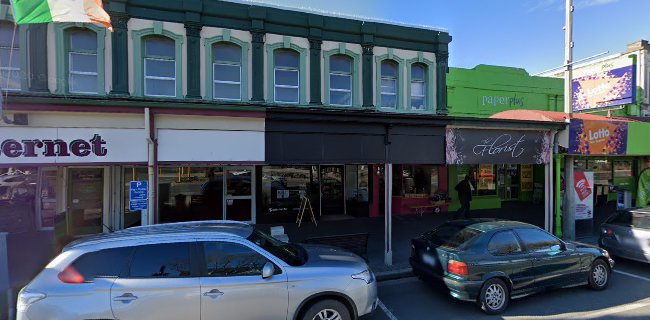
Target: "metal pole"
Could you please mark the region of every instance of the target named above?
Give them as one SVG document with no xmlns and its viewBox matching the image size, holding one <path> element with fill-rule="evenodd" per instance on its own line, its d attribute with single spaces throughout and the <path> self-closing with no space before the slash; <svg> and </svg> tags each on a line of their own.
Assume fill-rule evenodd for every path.
<svg viewBox="0 0 650 320">
<path fill-rule="evenodd" d="M 13 300 L 11 288 L 9 281 L 8 266 L 8 258 L 7 237 L 8 233 L 4 232 L 0 232 L 0 296 L 6 294 L 7 298 L 5 302 L 7 303 L 7 314 L 4 314 L 8 317 L 11 317 L 13 313 Z M 4 303 L 0 300 L 0 306 Z M 4 315 L 0 314 L 1 319 Z"/>
<path fill-rule="evenodd" d="M 392 164 L 386 162 L 384 171 L 385 188 L 385 265 L 390 266 L 392 265 Z"/>
<path fill-rule="evenodd" d="M 564 105 L 565 113 L 569 114 L 568 121 L 570 121 L 572 110 L 572 50 L 573 46 L 572 37 L 572 17 L 574 8 L 572 0 L 566 0 L 566 14 L 565 37 L 565 64 Z M 566 205 L 564 209 L 563 230 L 564 237 L 569 240 L 575 240 L 575 203 L 573 186 L 574 186 L 574 156 L 567 156 L 565 159 L 565 195 Z"/>
<path fill-rule="evenodd" d="M 154 160 L 155 154 L 154 143 L 152 134 L 150 109 L 145 107 L 145 138 L 147 142 L 148 148 L 148 199 L 147 210 L 141 210 L 141 225 L 150 225 L 154 223 L 154 218 L 153 220 L 154 212 L 154 205 L 153 201 L 154 199 L 155 167 L 154 169 L 155 158 Z"/>
</svg>

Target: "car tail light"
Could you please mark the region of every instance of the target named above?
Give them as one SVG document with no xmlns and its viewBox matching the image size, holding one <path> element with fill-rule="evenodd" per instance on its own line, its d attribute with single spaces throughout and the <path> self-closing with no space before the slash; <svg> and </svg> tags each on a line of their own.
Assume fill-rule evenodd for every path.
<svg viewBox="0 0 650 320">
<path fill-rule="evenodd" d="M 414 245 L 412 243 L 411 248 L 411 257 L 414 257 L 412 258 L 416 257 L 416 249 Z"/>
<path fill-rule="evenodd" d="M 608 235 L 612 235 L 613 233 L 614 232 L 610 229 L 604 228 L 602 230 L 603 234 Z"/>
<path fill-rule="evenodd" d="M 58 278 L 63 282 L 69 284 L 77 284 L 84 283 L 86 282 L 84 277 L 73 267 L 71 266 L 67 266 L 62 272 L 58 274 Z"/>
<path fill-rule="evenodd" d="M 468 271 L 467 264 L 463 262 L 461 262 L 454 260 L 449 260 L 447 267 L 447 272 L 463 276 L 467 276 L 468 275 Z"/>
</svg>

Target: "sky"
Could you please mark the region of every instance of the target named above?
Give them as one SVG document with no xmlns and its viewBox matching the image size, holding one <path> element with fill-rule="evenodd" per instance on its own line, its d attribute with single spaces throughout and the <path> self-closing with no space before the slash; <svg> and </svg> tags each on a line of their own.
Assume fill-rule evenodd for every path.
<svg viewBox="0 0 650 320">
<path fill-rule="evenodd" d="M 449 66 L 454 67 L 471 68 L 479 64 L 486 64 L 524 68 L 532 75 L 562 65 L 564 58 L 564 38 L 565 0 L 234 0 L 238 2 L 257 2 L 298 9 L 309 9 L 418 25 L 426 25 L 447 30 L 453 39 L 450 45 Z M 573 20 L 574 61 L 606 51 L 612 54 L 626 50 L 628 44 L 642 39 L 650 40 L 650 0 L 574 0 L 575 10 Z"/>
</svg>

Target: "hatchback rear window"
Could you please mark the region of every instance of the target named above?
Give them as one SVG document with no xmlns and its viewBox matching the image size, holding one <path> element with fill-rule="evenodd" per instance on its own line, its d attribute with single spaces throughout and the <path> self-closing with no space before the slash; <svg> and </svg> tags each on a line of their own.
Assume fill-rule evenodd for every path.
<svg viewBox="0 0 650 320">
<path fill-rule="evenodd" d="M 630 212 L 626 211 L 618 211 L 607 220 L 607 223 L 624 226 L 630 226 L 632 223 L 632 215 Z"/>
<path fill-rule="evenodd" d="M 634 214 L 632 219 L 632 223 L 635 228 L 650 230 L 650 214 Z"/>
<path fill-rule="evenodd" d="M 463 225 L 446 224 L 422 235 L 423 239 L 431 242 L 436 245 L 453 249 L 456 249 L 462 246 L 478 236 L 483 232 Z"/>
</svg>

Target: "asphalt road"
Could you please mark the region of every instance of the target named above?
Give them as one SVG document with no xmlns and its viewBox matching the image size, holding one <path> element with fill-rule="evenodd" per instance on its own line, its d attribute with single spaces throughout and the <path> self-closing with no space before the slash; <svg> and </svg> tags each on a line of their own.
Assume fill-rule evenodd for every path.
<svg viewBox="0 0 650 320">
<path fill-rule="evenodd" d="M 616 259 L 615 271 L 612 275 L 610 285 L 606 290 L 599 292 L 583 287 L 560 289 L 529 296 L 511 301 L 507 311 L 497 316 L 487 316 L 475 304 L 454 299 L 441 288 L 427 284 L 413 277 L 379 283 L 379 297 L 385 309 L 380 308 L 373 314 L 361 320 L 430 319 L 508 319 L 512 320 L 527 319 L 545 320 L 550 319 L 618 319 L 623 320 L 650 319 L 650 265 L 620 259 Z"/>
</svg>

